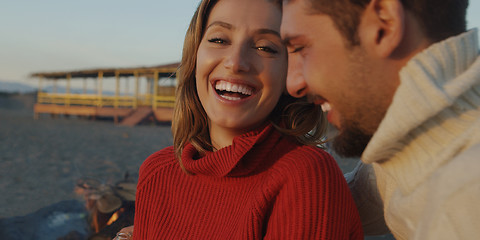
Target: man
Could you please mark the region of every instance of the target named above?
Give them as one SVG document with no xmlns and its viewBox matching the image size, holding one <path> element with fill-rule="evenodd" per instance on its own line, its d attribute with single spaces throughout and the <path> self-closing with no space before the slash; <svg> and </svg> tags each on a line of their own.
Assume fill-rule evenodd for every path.
<svg viewBox="0 0 480 240">
<path fill-rule="evenodd" d="M 329 121 L 340 131 L 332 144 L 335 151 L 344 156 L 361 156 L 362 162 L 373 165 L 377 181 L 377 187 L 383 200 L 385 221 L 396 239 L 476 239 L 480 234 L 480 163 L 480 62 L 476 29 L 465 33 L 466 24 L 465 17 L 469 0 L 284 0 L 281 33 L 289 52 L 289 67 L 287 85 L 289 93 L 296 97 L 308 97 L 316 104 L 321 104 Z M 361 193 L 362 189 L 353 189 L 354 194 Z"/>
</svg>

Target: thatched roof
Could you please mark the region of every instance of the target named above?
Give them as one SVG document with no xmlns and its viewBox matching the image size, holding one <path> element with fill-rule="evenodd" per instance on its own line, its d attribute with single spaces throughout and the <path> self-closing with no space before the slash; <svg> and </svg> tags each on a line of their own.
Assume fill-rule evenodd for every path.
<svg viewBox="0 0 480 240">
<path fill-rule="evenodd" d="M 31 77 L 38 77 L 55 80 L 60 79 L 66 79 L 69 74 L 71 79 L 78 78 L 97 78 L 100 72 L 103 73 L 103 77 L 115 77 L 117 73 L 121 77 L 125 77 L 134 76 L 136 72 L 140 76 L 149 77 L 153 77 L 154 73 L 158 72 L 160 78 L 165 77 L 175 77 L 175 74 L 180 63 L 171 63 L 173 64 L 168 64 L 149 67 L 118 68 L 106 68 L 92 69 L 71 71 L 55 72 L 43 72 L 35 73 L 31 74 Z"/>
</svg>

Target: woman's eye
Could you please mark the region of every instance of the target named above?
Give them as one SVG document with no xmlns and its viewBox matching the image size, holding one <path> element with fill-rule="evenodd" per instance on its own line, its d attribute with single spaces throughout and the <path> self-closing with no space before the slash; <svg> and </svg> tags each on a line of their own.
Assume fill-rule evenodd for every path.
<svg viewBox="0 0 480 240">
<path fill-rule="evenodd" d="M 208 42 L 220 44 L 225 44 L 226 42 L 226 41 L 220 38 L 211 38 L 213 39 L 209 39 Z"/>
<path fill-rule="evenodd" d="M 278 51 L 270 47 L 266 46 L 257 46 L 259 47 L 254 47 L 258 50 L 263 51 L 269 53 L 274 53 L 272 54 L 278 53 Z"/>
</svg>

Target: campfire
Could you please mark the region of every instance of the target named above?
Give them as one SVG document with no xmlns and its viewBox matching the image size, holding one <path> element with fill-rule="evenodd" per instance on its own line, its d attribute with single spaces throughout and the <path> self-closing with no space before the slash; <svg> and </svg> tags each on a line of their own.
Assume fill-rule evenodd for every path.
<svg viewBox="0 0 480 240">
<path fill-rule="evenodd" d="M 89 219 L 89 223 L 91 227 L 92 233 L 88 239 L 91 240 L 99 240 L 112 239 L 121 228 L 133 225 L 135 206 L 135 202 L 136 182 L 130 179 L 128 173 L 125 175 L 123 180 L 112 185 L 106 184 L 93 179 L 80 179 L 77 183 L 75 191 L 84 198 L 88 212 L 90 213 Z"/>
</svg>

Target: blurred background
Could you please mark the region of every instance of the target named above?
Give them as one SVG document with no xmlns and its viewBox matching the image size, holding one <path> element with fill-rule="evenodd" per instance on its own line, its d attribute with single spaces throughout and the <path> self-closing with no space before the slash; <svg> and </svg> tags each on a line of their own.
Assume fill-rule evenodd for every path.
<svg viewBox="0 0 480 240">
<path fill-rule="evenodd" d="M 129 213 L 130 191 L 138 175 L 138 169 L 143 160 L 156 151 L 172 144 L 169 124 L 147 121 L 133 127 L 115 125 L 110 118 L 92 120 L 88 118 L 43 115 L 34 121 L 33 108 L 36 98 L 35 92 L 38 86 L 38 79 L 30 77 L 31 73 L 81 70 L 99 68 L 125 68 L 162 65 L 180 61 L 184 36 L 190 20 L 198 4 L 198 0 L 155 1 L 151 0 L 127 1 L 123 0 L 83 1 L 46 0 L 42 1 L 14 1 L 2 0 L 0 4 L 0 216 L 0 238 L 7 239 L 109 239 L 116 231 L 109 222 L 115 213 L 113 209 Z M 480 1 L 470 1 L 468 16 L 468 28 L 480 27 Z M 358 159 L 339 159 L 339 164 L 344 172 L 350 171 Z M 111 82 L 106 82 L 103 90 L 114 91 L 116 86 Z M 129 222 L 128 216 L 117 220 L 116 227 Z M 82 88 L 81 81 L 72 81 L 72 88 Z M 366 239 L 394 239 L 388 235 Z M 108 229 L 101 234 L 96 234 L 100 227 Z"/>
</svg>

